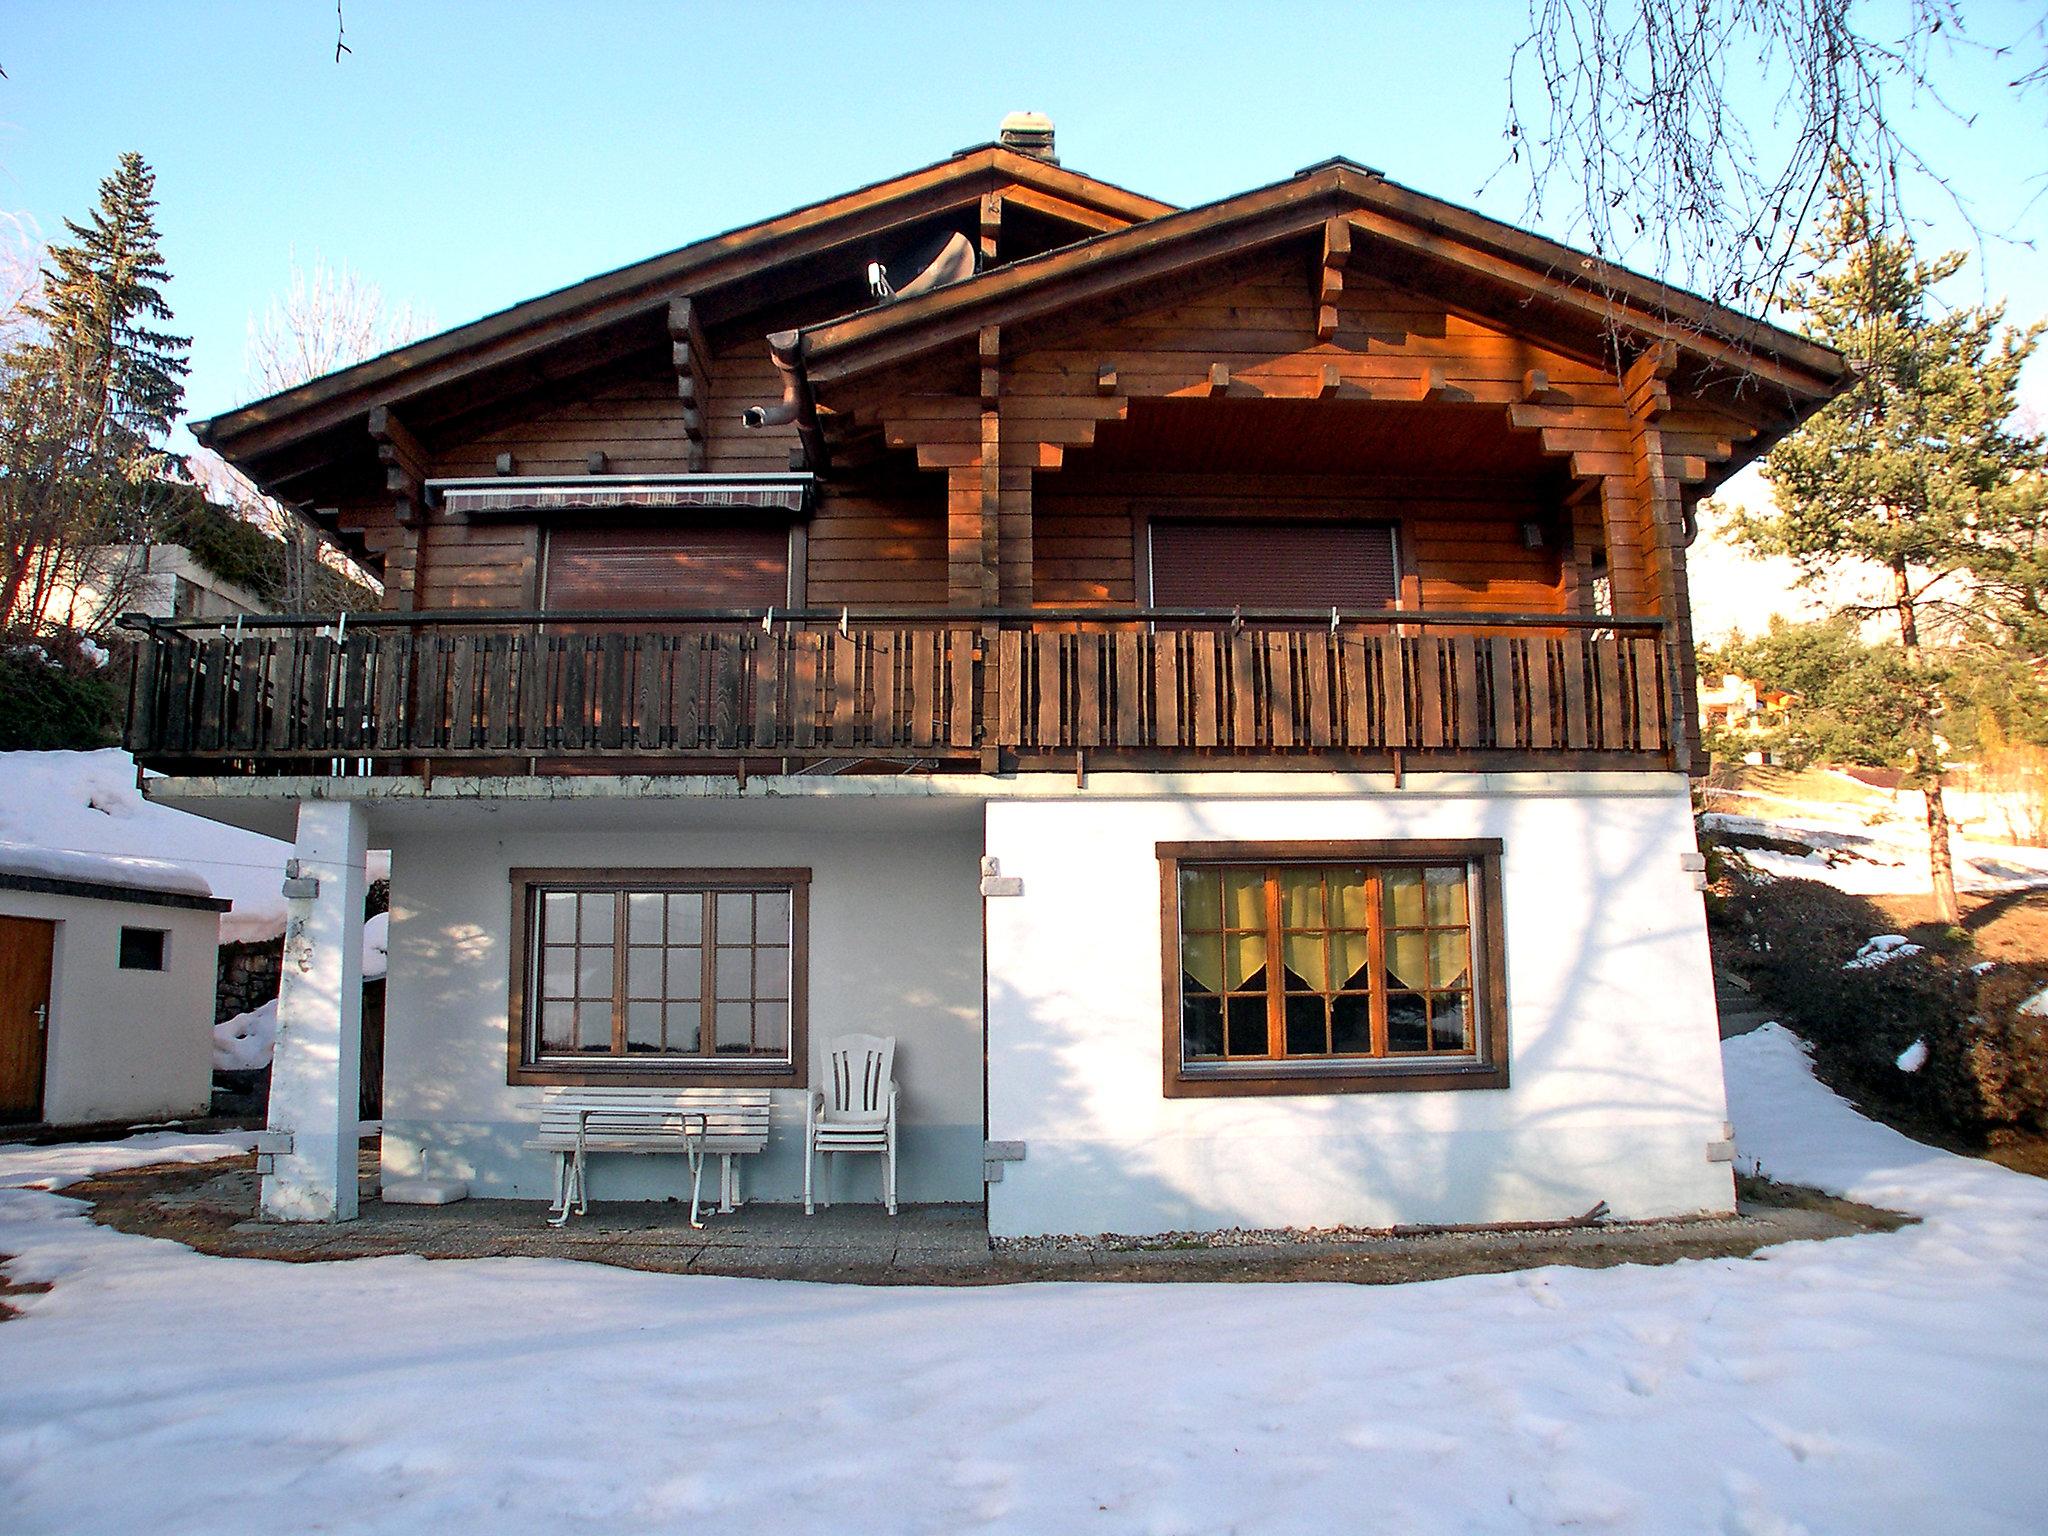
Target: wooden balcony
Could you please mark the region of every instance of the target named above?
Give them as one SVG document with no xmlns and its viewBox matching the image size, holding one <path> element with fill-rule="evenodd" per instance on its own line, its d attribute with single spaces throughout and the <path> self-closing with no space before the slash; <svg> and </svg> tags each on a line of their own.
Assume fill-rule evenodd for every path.
<svg viewBox="0 0 2048 1536">
<path fill-rule="evenodd" d="M 926 610 L 848 615 L 821 612 L 381 614 L 342 621 L 294 617 L 209 625 L 141 620 L 126 743 L 145 765 L 171 772 L 251 775 L 558 772 L 770 772 L 821 769 L 976 771 L 1096 768 L 1671 768 L 1685 727 L 1673 706 L 1668 628 L 1662 620 L 1515 615 L 1051 610 L 943 613 Z"/>
</svg>

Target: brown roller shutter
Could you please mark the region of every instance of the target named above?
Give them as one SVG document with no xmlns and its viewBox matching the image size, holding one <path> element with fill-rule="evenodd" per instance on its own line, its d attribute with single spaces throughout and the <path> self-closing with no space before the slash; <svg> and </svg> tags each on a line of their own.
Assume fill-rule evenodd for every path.
<svg viewBox="0 0 2048 1536">
<path fill-rule="evenodd" d="M 778 527 L 557 529 L 549 532 L 544 605 L 554 611 L 601 610 L 607 611 L 781 607 L 788 604 L 788 530 Z"/>
<path fill-rule="evenodd" d="M 1158 607 L 1302 609 L 1334 606 L 1348 609 L 1393 606 L 1399 594 L 1393 528 L 1388 525 L 1219 520 L 1196 522 L 1153 522 L 1150 527 L 1152 603 Z"/>
</svg>

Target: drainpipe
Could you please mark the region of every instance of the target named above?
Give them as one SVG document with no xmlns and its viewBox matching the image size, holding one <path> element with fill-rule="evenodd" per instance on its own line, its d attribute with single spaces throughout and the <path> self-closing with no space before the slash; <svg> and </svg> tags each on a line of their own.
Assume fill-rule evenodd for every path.
<svg viewBox="0 0 2048 1536">
<path fill-rule="evenodd" d="M 783 378 L 784 396 L 776 405 L 748 407 L 743 414 L 743 425 L 749 428 L 795 424 L 806 462 L 812 470 L 822 472 L 827 466 L 826 450 L 811 388 L 803 370 L 803 341 L 801 331 L 789 330 L 768 335 L 767 340 L 771 358 Z"/>
</svg>

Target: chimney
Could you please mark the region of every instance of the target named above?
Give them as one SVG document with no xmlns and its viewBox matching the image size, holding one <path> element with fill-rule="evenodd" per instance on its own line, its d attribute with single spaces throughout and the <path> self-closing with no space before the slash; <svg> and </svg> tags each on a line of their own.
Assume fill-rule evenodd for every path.
<svg viewBox="0 0 2048 1536">
<path fill-rule="evenodd" d="M 999 126 L 998 141 L 1002 147 L 1055 164 L 1059 163 L 1054 148 L 1054 128 L 1051 119 L 1040 112 L 1018 111 L 1006 115 Z"/>
</svg>

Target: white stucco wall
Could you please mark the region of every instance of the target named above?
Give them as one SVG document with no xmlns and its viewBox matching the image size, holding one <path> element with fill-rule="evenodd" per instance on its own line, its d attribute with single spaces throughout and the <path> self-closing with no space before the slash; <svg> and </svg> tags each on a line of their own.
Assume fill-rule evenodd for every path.
<svg viewBox="0 0 2048 1536">
<path fill-rule="evenodd" d="M 1731 1168 L 1706 1158 L 1726 1115 L 1702 901 L 1680 857 L 1696 848 L 1685 782 L 1677 776 L 1493 776 L 1483 781 L 1416 775 L 1403 789 L 1332 799 L 1146 797 L 1138 780 L 1101 774 L 1079 795 L 990 802 L 986 849 L 1024 883 L 1024 895 L 987 902 L 990 1137 L 1026 1142 L 1026 1158 L 989 1189 L 990 1229 L 997 1235 L 1482 1222 L 1573 1217 L 1602 1200 L 1624 1219 L 1733 1209 Z M 1248 1098 L 1163 1098 L 1158 841 L 1482 837 L 1502 839 L 1511 1080 L 1508 1090 Z"/>
<path fill-rule="evenodd" d="M 44 1120 L 58 1125 L 199 1115 L 210 1109 L 218 915 L 213 911 L 50 893 L 0 890 L 0 915 L 55 921 L 51 1008 L 46 1048 Z M 165 971 L 118 969 L 119 931 L 123 925 L 168 931 Z"/>
<path fill-rule="evenodd" d="M 388 1178 L 417 1174 L 466 1179 L 478 1195 L 541 1198 L 552 1195 L 552 1159 L 521 1145 L 534 1133 L 542 1087 L 506 1084 L 511 868 L 584 867 L 608 873 L 659 867 L 809 867 L 809 1035 L 814 1059 L 830 1037 L 854 1031 L 896 1035 L 902 1137 L 899 1192 L 906 1201 L 979 1200 L 981 1189 L 982 1095 L 979 862 L 980 806 L 964 802 L 899 812 L 865 803 L 826 805 L 642 801 L 594 808 L 560 804 L 499 816 L 486 806 L 444 808 L 429 827 L 395 826 L 387 832 L 393 860 L 385 1048 L 384 1163 Z M 802 1090 L 777 1090 L 772 1146 L 740 1166 L 749 1199 L 794 1200 L 801 1191 Z M 688 1198 L 688 1173 L 683 1158 L 610 1156 L 592 1163 L 593 1199 Z M 878 1159 L 848 1157 L 840 1174 L 839 1199 L 872 1200 L 879 1196 Z"/>
</svg>

